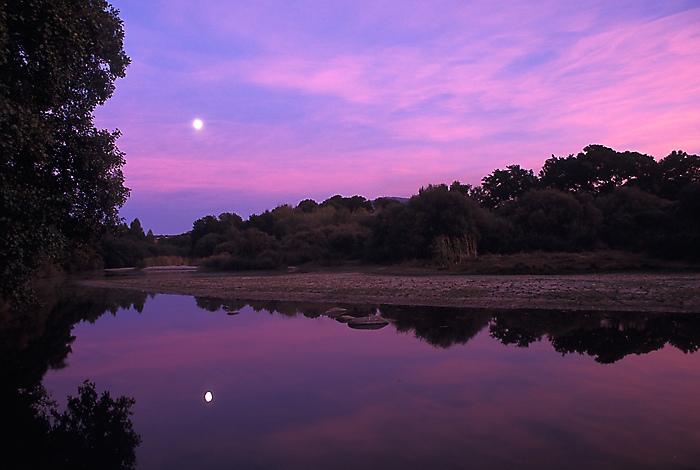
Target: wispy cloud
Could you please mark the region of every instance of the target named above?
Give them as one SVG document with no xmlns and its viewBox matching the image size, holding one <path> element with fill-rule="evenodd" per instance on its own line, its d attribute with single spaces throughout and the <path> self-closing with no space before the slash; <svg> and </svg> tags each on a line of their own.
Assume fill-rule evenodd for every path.
<svg viewBox="0 0 700 470">
<path fill-rule="evenodd" d="M 234 186 L 253 195 L 271 192 L 299 196 L 340 192 L 373 196 L 387 194 L 411 195 L 420 185 L 455 179 L 475 183 L 494 168 L 514 163 L 537 169 L 549 155 L 575 153 L 591 142 L 663 156 L 677 148 L 700 154 L 700 9 L 691 2 L 564 2 L 553 0 L 537 2 L 333 2 L 226 2 L 207 0 L 196 4 L 183 0 L 156 4 L 149 13 L 131 1 L 116 2 L 127 22 L 127 41 L 134 63 L 113 98 L 99 116 L 104 125 L 120 128 L 125 135 L 119 146 L 127 153 L 126 179 L 135 192 L 164 193 L 209 188 L 213 191 Z M 196 117 L 205 120 L 204 132 L 196 133 L 189 124 Z M 245 214 L 247 208 L 230 208 Z"/>
</svg>

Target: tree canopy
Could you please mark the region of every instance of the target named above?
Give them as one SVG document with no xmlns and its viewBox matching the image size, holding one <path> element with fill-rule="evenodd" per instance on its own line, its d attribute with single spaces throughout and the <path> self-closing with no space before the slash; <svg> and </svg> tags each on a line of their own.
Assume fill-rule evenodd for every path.
<svg viewBox="0 0 700 470">
<path fill-rule="evenodd" d="M 93 124 L 93 110 L 113 95 L 115 79 L 124 76 L 129 60 L 123 49 L 123 27 L 117 11 L 106 2 L 98 0 L 80 0 L 62 1 L 33 0 L 0 3 L 0 292 L 5 300 L 20 303 L 30 298 L 29 283 L 42 264 L 48 260 L 56 261 L 69 250 L 74 253 L 90 251 L 92 245 L 118 218 L 118 210 L 129 195 L 121 169 L 125 162 L 124 156 L 116 146 L 119 131 L 97 130 Z"/>
</svg>

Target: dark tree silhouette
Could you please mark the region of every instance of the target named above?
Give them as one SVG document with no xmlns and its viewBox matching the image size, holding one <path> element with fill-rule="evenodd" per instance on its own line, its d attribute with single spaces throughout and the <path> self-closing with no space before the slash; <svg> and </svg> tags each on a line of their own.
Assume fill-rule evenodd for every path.
<svg viewBox="0 0 700 470">
<path fill-rule="evenodd" d="M 659 162 L 661 178 L 660 185 L 660 195 L 665 198 L 673 200 L 677 199 L 680 192 L 684 187 L 695 182 L 700 182 L 700 158 L 696 155 L 689 155 L 685 152 L 679 151 L 674 151 Z"/>
<path fill-rule="evenodd" d="M 507 201 L 515 200 L 520 197 L 530 189 L 537 186 L 538 180 L 532 170 L 527 170 L 523 169 L 518 165 L 508 165 L 505 170 L 495 170 L 492 174 L 487 176 L 482 179 L 481 189 L 474 192 L 479 201 L 484 205 L 491 208 L 497 207 Z"/>
<path fill-rule="evenodd" d="M 40 0 L 31 2 L 17 1 L 0 3 L 0 146 L 0 292 L 3 298 L 17 303 L 26 302 L 31 295 L 28 285 L 41 263 L 59 258 L 66 247 L 76 251 L 90 251 L 92 245 L 118 217 L 118 211 L 128 195 L 121 169 L 125 162 L 115 143 L 120 133 L 95 129 L 92 112 L 112 95 L 115 79 L 124 76 L 129 60 L 122 47 L 123 34 L 122 23 L 116 11 L 104 1 L 79 0 L 68 2 Z"/>
<path fill-rule="evenodd" d="M 551 187 L 564 191 L 585 191 L 599 194 L 603 194 L 611 191 L 616 187 L 624 185 L 630 185 L 639 187 L 645 190 L 653 190 L 657 180 L 658 166 L 653 157 L 635 152 L 618 152 L 610 148 L 599 145 L 589 145 L 576 156 L 570 155 L 566 158 L 553 156 L 544 163 L 540 176 L 540 183 L 542 187 Z"/>
<path fill-rule="evenodd" d="M 499 213 L 507 217 L 519 231 L 517 245 L 525 250 L 566 251 L 576 251 L 592 247 L 595 241 L 596 231 L 602 219 L 600 212 L 593 205 L 582 204 L 572 194 L 552 189 L 530 190 L 520 200 L 509 202 L 500 209 Z"/>
</svg>

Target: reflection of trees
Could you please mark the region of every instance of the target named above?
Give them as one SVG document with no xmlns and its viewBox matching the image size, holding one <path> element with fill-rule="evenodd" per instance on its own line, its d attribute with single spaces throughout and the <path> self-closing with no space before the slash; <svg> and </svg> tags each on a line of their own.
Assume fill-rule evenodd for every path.
<svg viewBox="0 0 700 470">
<path fill-rule="evenodd" d="M 271 314 L 277 313 L 289 317 L 295 317 L 301 314 L 305 317 L 310 318 L 318 318 L 331 307 L 340 304 L 328 304 L 316 302 L 297 302 L 269 300 L 252 300 L 222 299 L 203 297 L 195 297 L 197 305 L 199 308 L 212 312 L 223 310 L 229 313 L 237 312 L 245 307 L 250 306 L 254 311 L 259 312 L 265 311 Z M 370 315 L 376 312 L 377 307 L 358 304 L 343 304 L 342 306 L 348 310 L 348 314 L 357 317 Z"/>
<path fill-rule="evenodd" d="M 49 441 L 53 447 L 56 463 L 68 468 L 131 469 L 136 465 L 135 447 L 140 444 L 141 439 L 134 431 L 129 417 L 132 413 L 129 408 L 136 403 L 134 399 L 121 396 L 115 400 L 111 398 L 109 392 L 103 392 L 101 396 L 96 391 L 95 384 L 86 381 L 79 389 L 79 396 L 69 397 L 66 411 L 60 414 L 52 407 L 50 411 L 53 421 L 49 434 Z"/>
<path fill-rule="evenodd" d="M 99 396 L 93 383 L 86 381 L 78 390 L 78 397 L 69 397 L 67 408 L 62 414 L 57 411 L 55 402 L 50 401 L 41 383 L 30 390 L 22 389 L 10 391 L 3 387 L 2 394 L 3 403 L 0 410 L 3 426 L 0 432 L 0 448 L 4 468 L 49 469 L 133 469 L 136 462 L 135 449 L 142 440 L 134 431 L 129 417 L 134 400 L 123 396 L 113 400 L 107 391 Z"/>
<path fill-rule="evenodd" d="M 382 306 L 380 310 L 383 317 L 392 320 L 398 332 L 408 332 L 413 331 L 416 338 L 423 339 L 435 347 L 448 348 L 454 344 L 465 344 L 472 339 L 484 328 L 488 325 L 492 315 L 492 311 L 481 309 L 469 309 L 433 307 Z"/>
<path fill-rule="evenodd" d="M 613 363 L 630 354 L 642 354 L 661 349 L 668 343 L 686 353 L 695 353 L 700 347 L 700 320 L 695 316 L 684 314 L 665 314 L 618 312 L 567 312 L 551 310 L 535 310 L 531 311 L 514 311 L 497 313 L 490 327 L 490 335 L 506 344 L 515 344 L 523 348 L 547 335 L 555 350 L 564 354 L 575 352 L 595 357 L 597 363 Z"/>
<path fill-rule="evenodd" d="M 141 313 L 148 294 L 138 291 L 90 288 L 81 286 L 64 287 L 52 292 L 52 297 L 46 300 L 43 306 L 34 310 L 15 312 L 4 312 L 0 319 L 0 371 L 2 371 L 3 385 L 12 384 L 21 388 L 31 388 L 39 382 L 48 369 L 59 369 L 65 366 L 64 360 L 71 351 L 71 345 L 74 339 L 71 334 L 74 325 L 82 320 L 92 322 L 108 311 L 115 315 L 119 308 L 127 309 L 132 307 Z"/>
<path fill-rule="evenodd" d="M 134 308 L 141 312 L 148 294 L 137 291 L 98 289 L 75 286 L 47 290 L 43 307 L 29 311 L 0 313 L 0 420 L 0 452 L 4 468 L 134 468 L 134 449 L 139 439 L 132 429 L 128 416 L 132 400 L 124 397 L 113 400 L 107 394 L 98 399 L 93 385 L 87 383 L 79 390 L 80 396 L 74 406 L 59 416 L 40 382 L 48 369 L 59 369 L 63 367 L 75 338 L 71 335 L 74 325 L 81 321 L 93 322 L 107 311 L 115 315 L 119 308 Z M 102 449 L 99 463 L 92 450 Z M 114 453 L 106 452 L 104 446 L 109 447 Z M 121 456 L 117 460 L 115 452 Z"/>
<path fill-rule="evenodd" d="M 258 312 L 264 311 L 291 317 L 301 315 L 315 319 L 333 307 L 341 307 L 347 310 L 342 314 L 353 317 L 365 317 L 375 314 L 379 310 L 382 317 L 392 322 L 398 332 L 407 333 L 413 332 L 414 336 L 436 347 L 448 348 L 455 344 L 465 344 L 472 339 L 483 329 L 488 326 L 490 335 L 505 344 L 524 348 L 547 337 L 555 350 L 563 354 L 575 352 L 594 356 L 599 363 L 612 363 L 630 354 L 642 354 L 660 349 L 669 344 L 689 354 L 700 350 L 700 319 L 690 315 L 623 312 L 583 312 L 552 310 L 499 310 L 440 307 L 348 304 L 333 304 L 305 302 L 229 300 L 197 297 L 197 304 L 200 308 L 214 312 L 223 310 L 232 315 L 248 305 Z"/>
<path fill-rule="evenodd" d="M 262 301 L 221 299 L 202 297 L 195 297 L 198 307 L 211 312 L 222 310 L 229 313 L 236 312 L 249 305 L 256 312 L 266 311 L 271 314 L 278 313 L 285 316 L 294 317 L 300 314 L 309 318 L 317 318 L 333 307 L 342 307 L 344 316 L 359 318 L 375 315 L 379 309 L 381 316 L 393 322 L 399 332 L 408 332 L 412 330 L 417 338 L 424 339 L 433 346 L 446 348 L 456 343 L 464 344 L 471 339 L 488 324 L 491 317 L 490 311 L 486 310 L 431 307 L 383 306 L 364 304 L 332 304 L 312 302 Z"/>
<path fill-rule="evenodd" d="M 590 322 L 590 326 L 597 324 L 597 320 L 593 317 L 589 318 L 585 313 L 566 311 L 544 310 L 515 310 L 513 311 L 500 311 L 494 312 L 493 320 L 489 328 L 491 336 L 499 340 L 505 345 L 514 344 L 519 347 L 527 347 L 532 343 L 540 340 L 544 335 L 560 335 L 565 334 L 573 330 L 577 330 L 586 326 L 586 322 Z"/>
</svg>

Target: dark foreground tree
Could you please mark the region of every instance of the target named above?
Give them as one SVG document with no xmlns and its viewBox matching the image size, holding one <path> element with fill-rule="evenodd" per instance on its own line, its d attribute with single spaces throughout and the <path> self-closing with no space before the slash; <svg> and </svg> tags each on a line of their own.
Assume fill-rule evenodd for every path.
<svg viewBox="0 0 700 470">
<path fill-rule="evenodd" d="M 118 211 L 128 195 L 121 169 L 125 158 L 115 145 L 120 132 L 95 129 L 92 112 L 112 95 L 116 78 L 124 76 L 129 60 L 123 49 L 123 27 L 117 11 L 103 0 L 17 0 L 0 3 L 0 293 L 4 300 L 20 304 L 32 296 L 28 284 L 44 262 L 58 260 L 67 248 L 73 251 L 86 251 L 118 217 Z"/>
</svg>

